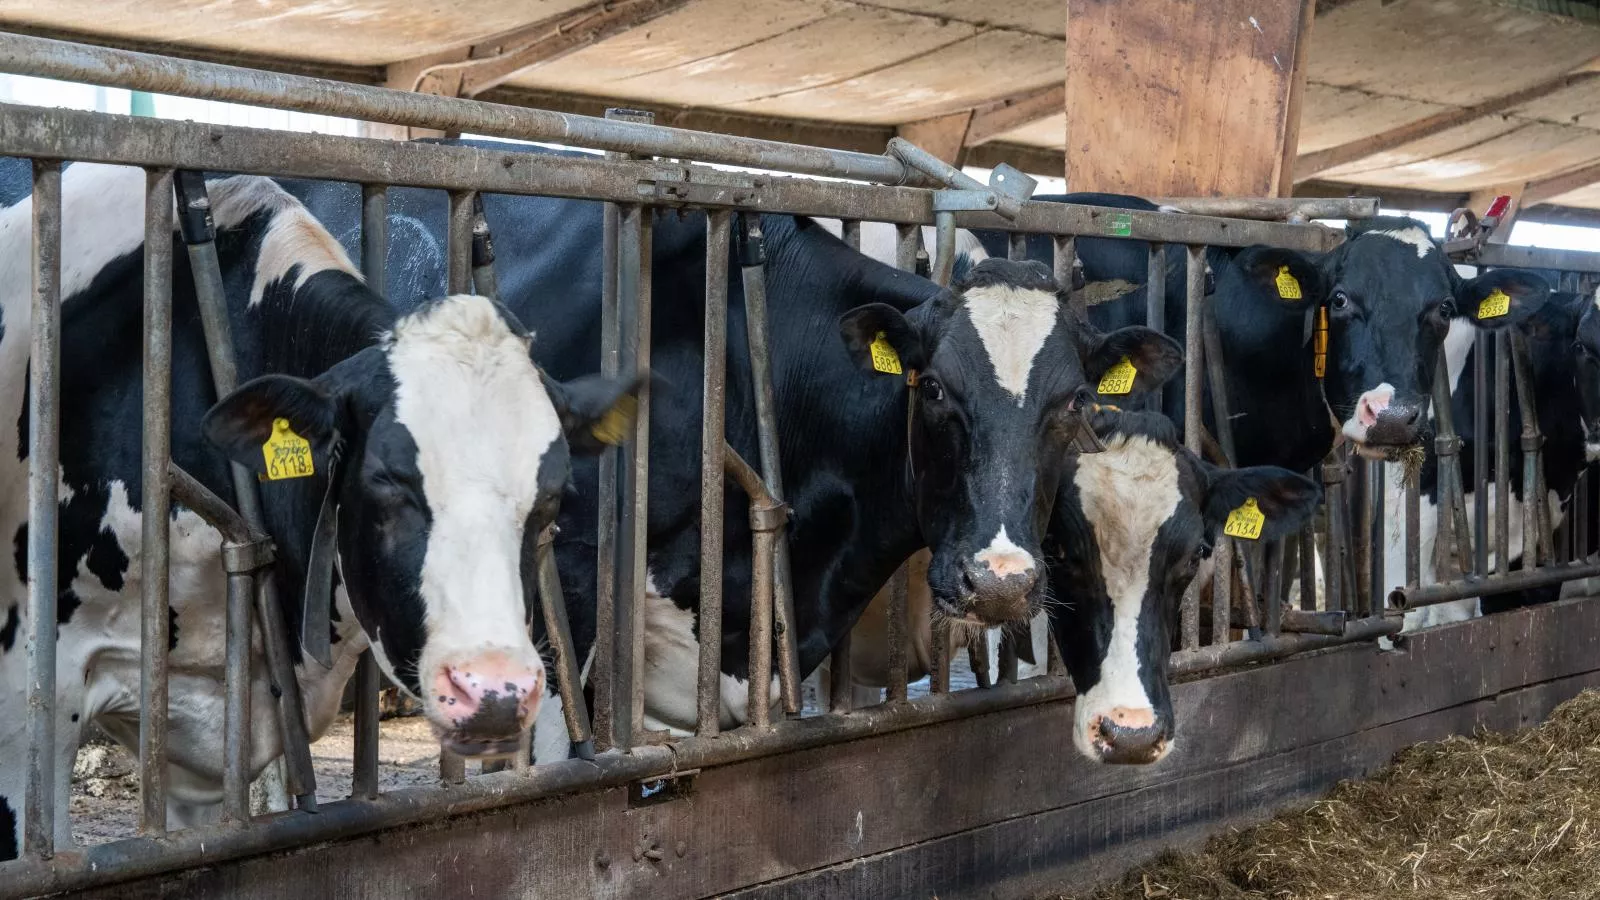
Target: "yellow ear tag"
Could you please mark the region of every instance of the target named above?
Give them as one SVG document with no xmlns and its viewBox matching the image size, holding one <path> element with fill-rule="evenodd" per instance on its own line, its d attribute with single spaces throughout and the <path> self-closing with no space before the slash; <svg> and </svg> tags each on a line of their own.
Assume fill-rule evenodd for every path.
<svg viewBox="0 0 1600 900">
<path fill-rule="evenodd" d="M 1225 523 L 1224 534 L 1231 537 L 1257 541 L 1260 537 L 1267 517 L 1259 510 L 1255 497 L 1249 497 L 1241 506 L 1230 512 Z"/>
<path fill-rule="evenodd" d="M 1477 313 L 1477 319 L 1482 320 L 1505 316 L 1510 310 L 1510 298 L 1503 290 L 1496 288 L 1481 301 Z"/>
<path fill-rule="evenodd" d="M 892 345 L 887 341 L 885 333 L 880 330 L 869 346 L 872 359 L 873 368 L 880 373 L 899 375 L 903 372 L 901 361 Z"/>
<path fill-rule="evenodd" d="M 591 428 L 591 433 L 596 440 L 611 446 L 617 446 L 623 443 L 637 410 L 637 401 L 635 397 L 625 394 L 619 398 Z"/>
<path fill-rule="evenodd" d="M 287 419 L 280 417 L 274 420 L 271 433 L 262 448 L 266 465 L 266 479 L 272 481 L 308 477 L 315 474 L 310 442 L 293 431 Z"/>
<path fill-rule="evenodd" d="M 1291 273 L 1288 266 L 1281 266 L 1276 279 L 1276 286 L 1281 299 L 1288 300 L 1297 300 L 1304 299 L 1300 283 Z"/>
<path fill-rule="evenodd" d="M 1118 363 L 1113 366 L 1104 374 L 1097 387 L 1097 392 L 1102 395 L 1125 395 L 1131 392 L 1137 373 L 1135 368 L 1128 357 L 1124 356 Z"/>
</svg>

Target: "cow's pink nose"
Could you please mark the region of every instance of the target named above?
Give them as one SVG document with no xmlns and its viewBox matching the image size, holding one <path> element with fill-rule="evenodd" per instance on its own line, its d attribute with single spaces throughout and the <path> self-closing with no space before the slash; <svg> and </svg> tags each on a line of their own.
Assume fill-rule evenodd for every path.
<svg viewBox="0 0 1600 900">
<path fill-rule="evenodd" d="M 458 727 L 490 726 L 491 730 L 515 731 L 527 727 L 531 722 L 541 698 L 545 675 L 542 664 L 532 667 L 516 663 L 505 654 L 491 653 L 476 658 L 442 666 L 433 681 L 439 712 Z"/>
<path fill-rule="evenodd" d="M 1358 417 L 1361 424 L 1370 427 L 1376 423 L 1379 415 L 1390 406 L 1393 398 L 1393 391 L 1374 390 L 1364 393 L 1358 400 Z"/>
</svg>

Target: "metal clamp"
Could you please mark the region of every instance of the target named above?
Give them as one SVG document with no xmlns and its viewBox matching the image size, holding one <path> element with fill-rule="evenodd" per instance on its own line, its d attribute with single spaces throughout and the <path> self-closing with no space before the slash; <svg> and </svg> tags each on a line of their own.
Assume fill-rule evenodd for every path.
<svg viewBox="0 0 1600 900">
<path fill-rule="evenodd" d="M 941 189 L 933 193 L 933 208 L 935 212 L 988 211 L 996 210 L 1000 198 L 995 192 L 986 190 L 956 189 Z"/>
<path fill-rule="evenodd" d="M 1015 220 L 1020 211 L 1020 204 L 1029 197 L 1036 182 L 1007 165 L 991 178 L 992 184 L 987 189 L 982 183 L 903 138 L 895 137 L 888 142 L 887 154 L 908 167 L 924 173 L 950 188 L 960 191 L 988 193 L 995 198 L 994 211 L 1009 220 Z"/>
<path fill-rule="evenodd" d="M 1323 485 L 1341 484 L 1345 479 L 1345 464 L 1341 461 L 1332 463 L 1324 463 L 1321 467 L 1321 480 Z"/>
<path fill-rule="evenodd" d="M 673 174 L 640 181 L 638 188 L 641 200 L 653 204 L 723 207 L 761 205 L 760 194 L 764 181 L 741 173 L 727 173 L 700 167 L 677 167 Z"/>
<path fill-rule="evenodd" d="M 1463 445 L 1463 440 L 1459 435 L 1451 434 L 1438 436 L 1435 440 L 1436 454 L 1441 457 L 1448 457 L 1457 455 Z"/>
<path fill-rule="evenodd" d="M 1543 433 L 1535 432 L 1522 434 L 1520 438 L 1520 447 L 1524 453 L 1534 453 L 1540 451 L 1544 443 Z"/>
<path fill-rule="evenodd" d="M 777 532 L 787 524 L 791 512 L 790 507 L 786 504 L 780 502 L 770 505 L 759 505 L 752 503 L 749 513 L 751 530 L 755 532 Z"/>
<path fill-rule="evenodd" d="M 247 574 L 263 569 L 273 564 L 275 560 L 275 553 L 273 541 L 264 538 L 245 542 L 224 541 L 222 545 L 222 560 L 225 571 L 230 574 Z"/>
</svg>

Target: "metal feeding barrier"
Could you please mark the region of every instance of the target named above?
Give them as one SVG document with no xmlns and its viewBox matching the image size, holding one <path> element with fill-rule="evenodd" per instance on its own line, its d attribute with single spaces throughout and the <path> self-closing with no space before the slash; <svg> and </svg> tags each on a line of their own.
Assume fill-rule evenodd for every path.
<svg viewBox="0 0 1600 900">
<path fill-rule="evenodd" d="M 862 220 L 894 224 L 899 268 L 916 270 L 923 225 L 936 227 L 931 277 L 949 282 L 957 227 L 1009 231 L 1015 256 L 1028 232 L 1052 235 L 1056 277 L 1070 285 L 1079 235 L 1149 243 L 1149 322 L 1163 327 L 1166 253 L 1183 253 L 1187 279 L 1186 445 L 1201 453 L 1203 377 L 1221 378 L 1215 320 L 1206 313 L 1206 248 L 1260 244 L 1322 253 L 1339 242 L 1339 234 L 1314 225 L 1033 202 L 1026 177 L 1005 167 L 985 186 L 901 141 L 879 156 L 655 127 L 641 114 L 618 110 L 602 119 L 443 98 L 14 35 L 0 35 L 0 71 L 452 131 L 563 143 L 609 151 L 605 158 L 541 155 L 484 148 L 278 132 L 0 104 L 0 154 L 34 160 L 33 306 L 28 555 L 29 747 L 24 858 L 0 865 L 0 896 L 83 888 L 581 791 L 668 780 L 693 770 L 1066 698 L 1073 691 L 1053 645 L 1047 676 L 1016 682 L 1016 650 L 1003 651 L 997 689 L 949 692 L 948 652 L 937 642 L 931 696 L 908 699 L 904 574 L 891 594 L 889 703 L 851 710 L 848 641 L 835 648 L 830 712 L 802 717 L 777 418 L 768 351 L 765 257 L 759 212 L 839 218 L 846 242 L 859 247 Z M 250 480 L 235 469 L 236 511 L 169 463 L 173 194 L 204 314 L 213 381 L 220 396 L 236 381 L 205 201 L 204 171 L 332 180 L 362 185 L 361 265 L 369 284 L 383 286 L 389 186 L 448 191 L 448 290 L 496 295 L 493 245 L 478 197 L 487 192 L 602 201 L 601 371 L 616 377 L 650 368 L 652 213 L 661 208 L 702 212 L 707 237 L 703 397 L 697 734 L 680 738 L 644 729 L 644 597 L 649 478 L 649 385 L 640 390 L 633 432 L 600 462 L 597 634 L 586 703 L 548 533 L 538 539 L 538 579 L 574 760 L 469 777 L 460 758 L 441 757 L 442 785 L 379 792 L 378 669 L 370 651 L 357 664 L 353 799 L 318 805 L 304 719 L 273 579 L 257 577 L 273 562 Z M 143 641 L 140 748 L 141 836 L 64 854 L 55 845 L 55 659 L 62 159 L 141 167 L 146 170 Z M 168 834 L 165 819 L 167 529 L 162 525 L 170 498 L 194 510 L 225 535 L 220 557 L 228 576 L 225 748 L 226 823 Z M 1351 579 L 1335 576 L 1327 610 L 1318 611 L 1310 565 L 1302 565 L 1301 609 L 1244 602 L 1246 638 L 1233 641 L 1233 572 L 1249 570 L 1225 540 L 1221 543 L 1211 642 L 1201 644 L 1199 589 L 1186 596 L 1173 672 L 1185 675 L 1393 633 L 1399 626 L 1374 600 L 1345 604 Z M 750 722 L 719 736 L 724 478 L 747 494 L 754 547 Z M 250 640 L 254 627 L 281 701 L 275 712 L 298 810 L 251 818 L 248 806 Z M 724 433 L 729 267 L 736 259 L 743 288 L 760 451 L 753 464 L 727 446 Z M 1272 598 L 1289 589 L 1286 553 L 1308 562 L 1317 544 L 1312 529 L 1268 550 L 1260 567 Z M 1374 204 L 1360 200 L 1303 208 L 1269 203 L 1231 207 L 1253 215 L 1369 215 Z M 874 182 L 830 181 L 716 170 L 686 159 Z M 1338 467 L 1324 467 L 1334 527 L 1343 513 Z M 783 716 L 771 722 L 768 684 L 777 672 Z M 1329 558 L 1344 556 L 1341 527 L 1326 528 Z M 1225 407 L 1214 411 L 1224 452 L 1232 453 Z M 324 652 L 310 627 L 300 638 L 312 658 Z M 1428 590 L 1408 581 L 1412 605 Z"/>
</svg>

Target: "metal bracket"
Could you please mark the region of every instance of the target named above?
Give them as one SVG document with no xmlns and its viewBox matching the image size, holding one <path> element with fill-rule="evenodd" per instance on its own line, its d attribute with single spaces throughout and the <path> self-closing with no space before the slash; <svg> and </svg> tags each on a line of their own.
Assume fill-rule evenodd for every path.
<svg viewBox="0 0 1600 900">
<path fill-rule="evenodd" d="M 730 173 L 698 166 L 683 166 L 661 176 L 640 182 L 638 188 L 641 201 L 670 206 L 681 205 L 728 207 L 743 205 L 761 206 L 759 194 L 765 180 L 740 173 Z"/>
<path fill-rule="evenodd" d="M 1436 454 L 1441 457 L 1449 457 L 1458 454 L 1463 445 L 1463 440 L 1459 435 L 1452 434 L 1447 436 L 1442 435 L 1437 437 L 1435 441 Z"/>
<path fill-rule="evenodd" d="M 1038 181 L 1006 163 L 1001 163 L 990 172 L 989 185 L 995 191 L 1018 201 L 1027 201 L 1038 187 Z"/>
<path fill-rule="evenodd" d="M 222 560 L 225 571 L 231 574 L 242 574 L 254 572 L 272 565 L 275 560 L 274 543 L 269 539 L 260 539 L 255 541 L 241 542 L 224 541 L 222 548 Z"/>
</svg>

